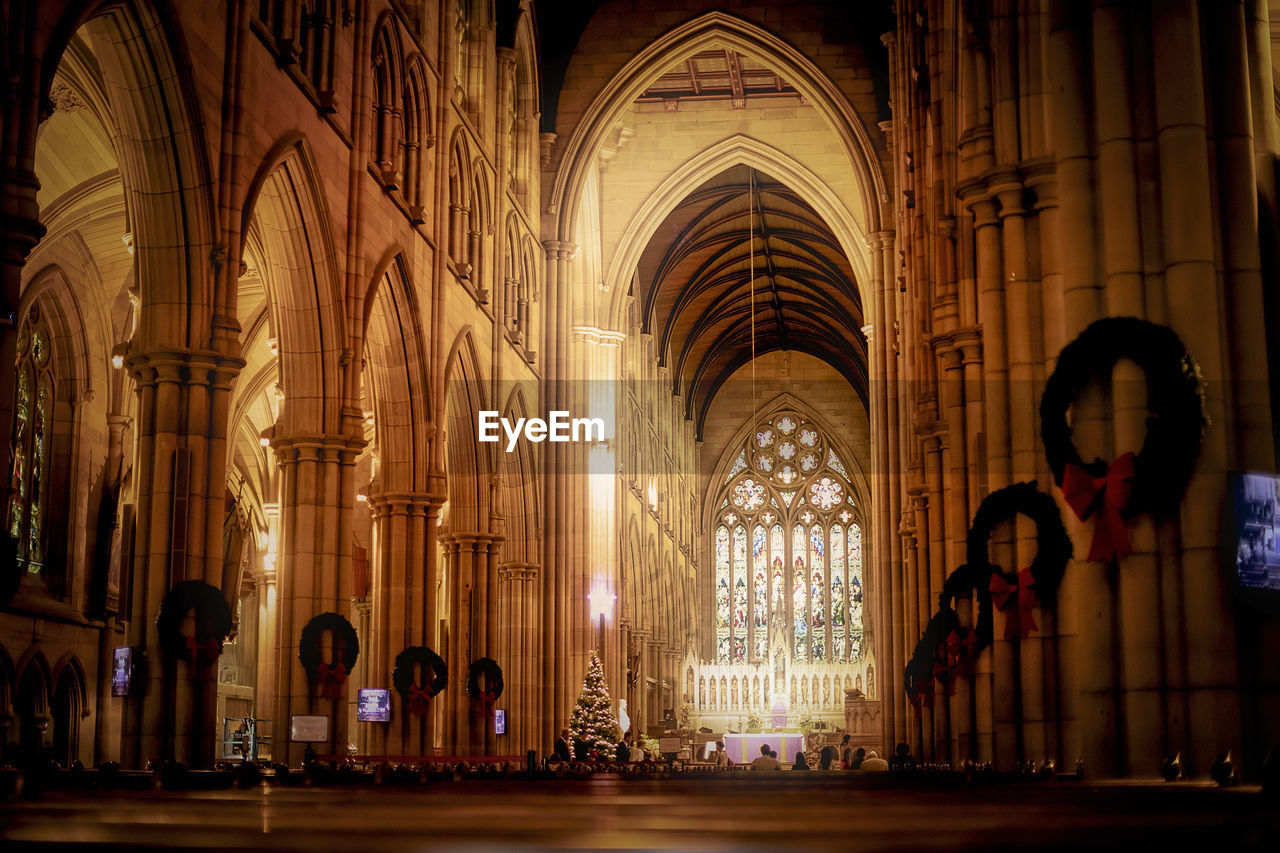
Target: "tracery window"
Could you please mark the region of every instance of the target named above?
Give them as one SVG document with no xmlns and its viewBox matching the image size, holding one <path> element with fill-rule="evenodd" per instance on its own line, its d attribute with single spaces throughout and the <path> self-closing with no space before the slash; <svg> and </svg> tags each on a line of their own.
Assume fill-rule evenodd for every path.
<svg viewBox="0 0 1280 853">
<path fill-rule="evenodd" d="M 713 555 L 716 613 L 716 652 L 719 663 L 766 660 L 770 627 L 776 620 L 796 661 L 857 661 L 862 653 L 862 572 L 863 546 L 860 508 L 854 500 L 848 470 L 822 429 L 795 412 L 779 412 L 758 424 L 741 445 L 729 449 L 734 460 L 714 501 L 719 507 L 714 524 Z"/>
<path fill-rule="evenodd" d="M 13 461 L 10 475 L 6 517 L 7 532 L 17 541 L 19 563 L 26 563 L 29 572 L 38 574 L 42 567 L 52 431 L 52 410 L 56 380 L 50 332 L 37 306 L 32 306 L 19 329 L 17 343 L 17 374 L 11 456 Z"/>
</svg>

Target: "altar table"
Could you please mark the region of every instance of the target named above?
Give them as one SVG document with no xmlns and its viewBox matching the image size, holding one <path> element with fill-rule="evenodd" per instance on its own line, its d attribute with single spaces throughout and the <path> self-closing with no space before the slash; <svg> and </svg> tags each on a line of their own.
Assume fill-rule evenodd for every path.
<svg viewBox="0 0 1280 853">
<path fill-rule="evenodd" d="M 794 763 L 796 753 L 804 750 L 804 735 L 800 733 L 755 733 L 753 734 L 726 734 L 724 738 L 726 751 L 730 759 L 736 763 L 748 763 L 760 756 L 761 745 L 767 744 L 776 752 L 780 763 L 787 765 Z"/>
</svg>

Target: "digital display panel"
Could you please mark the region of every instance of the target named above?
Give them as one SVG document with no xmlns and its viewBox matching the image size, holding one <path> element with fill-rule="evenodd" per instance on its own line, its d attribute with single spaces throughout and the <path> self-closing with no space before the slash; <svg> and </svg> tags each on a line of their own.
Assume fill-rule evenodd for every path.
<svg viewBox="0 0 1280 853">
<path fill-rule="evenodd" d="M 131 684 L 133 671 L 132 660 L 132 648 L 127 646 L 115 648 L 113 652 L 112 677 L 112 695 L 119 697 L 130 695 Z"/>
<path fill-rule="evenodd" d="M 1280 475 L 1255 472 L 1233 474 L 1234 517 L 1236 522 L 1235 541 L 1235 571 L 1238 583 L 1242 588 L 1275 592 L 1280 590 Z"/>
<path fill-rule="evenodd" d="M 391 718 L 391 695 L 389 689 L 381 688 L 362 688 L 358 690 L 356 717 L 357 721 L 364 722 L 389 722 Z"/>
</svg>

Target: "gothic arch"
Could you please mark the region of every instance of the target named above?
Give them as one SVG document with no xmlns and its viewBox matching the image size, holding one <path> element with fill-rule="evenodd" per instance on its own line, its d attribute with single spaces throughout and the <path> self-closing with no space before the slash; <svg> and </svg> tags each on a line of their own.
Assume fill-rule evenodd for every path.
<svg viewBox="0 0 1280 853">
<path fill-rule="evenodd" d="M 860 214 L 868 232 L 879 229 L 879 202 L 887 195 L 873 143 L 862 121 L 841 91 L 809 58 L 777 36 L 751 22 L 720 11 L 711 11 L 668 31 L 630 59 L 599 91 L 588 108 L 575 124 L 561 160 L 550 195 L 550 207 L 557 217 L 557 229 L 560 239 L 571 239 L 576 232 L 579 203 L 594 153 L 598 150 L 610 129 L 640 93 L 670 66 L 713 46 L 732 50 L 773 67 L 821 112 L 841 142 L 862 192 Z"/>
<path fill-rule="evenodd" d="M 637 521 L 634 516 L 629 519 L 627 526 L 626 541 L 620 581 L 622 592 L 620 612 L 622 620 L 626 620 L 634 629 L 639 627 L 638 579 L 643 567 L 641 555 L 639 530 Z"/>
<path fill-rule="evenodd" d="M 77 13 L 63 16 L 42 59 L 40 92 L 47 100 L 54 77 L 75 36 L 83 26 L 95 45 L 94 53 L 109 107 L 116 152 L 133 230 L 136 272 L 141 294 L 140 340 L 197 348 L 207 347 L 214 306 L 222 303 L 214 292 L 214 235 L 216 218 L 212 175 L 199 103 L 188 63 L 179 59 L 190 56 L 179 27 L 163 4 L 146 0 L 107 1 L 83 3 Z"/>
<path fill-rule="evenodd" d="M 737 134 L 710 146 L 679 165 L 652 190 L 624 228 L 606 270 L 605 281 L 610 291 L 609 322 L 616 328 L 625 328 L 628 305 L 629 282 L 645 249 L 666 218 L 694 188 L 733 166 L 742 165 L 770 174 L 800 194 L 822 218 L 839 242 L 854 271 L 854 282 L 865 310 L 874 304 L 870 271 L 865 253 L 866 237 L 847 205 L 818 174 L 783 151 L 749 136 Z"/>
<path fill-rule="evenodd" d="M 342 292 L 331 221 L 315 162 L 303 135 L 293 132 L 280 140 L 263 159 L 250 185 L 243 209 L 242 232 L 246 246 L 258 239 L 264 249 L 259 268 L 268 297 L 271 322 L 279 348 L 279 370 L 284 399 L 280 420 L 283 435 L 340 433 L 344 395 L 342 355 L 347 343 Z"/>
<path fill-rule="evenodd" d="M 29 648 L 19 661 L 16 670 L 14 709 L 24 729 L 24 738 L 28 718 L 36 719 L 48 717 L 52 682 L 49 665 L 42 652 Z"/>
<path fill-rule="evenodd" d="M 53 755 L 60 764 L 68 767 L 75 761 L 79 751 L 80 725 L 88 710 L 88 700 L 83 669 L 74 655 L 68 655 L 60 661 L 54 672 L 53 687 L 50 695 L 51 737 Z"/>
<path fill-rule="evenodd" d="M 855 663 L 866 660 L 870 617 L 874 609 L 865 597 L 870 512 L 864 479 L 836 431 L 787 392 L 767 404 L 738 429 L 716 465 L 704 495 L 704 529 L 709 532 L 707 570 L 700 581 L 713 604 L 711 623 L 717 659 L 722 663 L 761 660 L 773 625 L 780 621 L 796 661 Z"/>
<path fill-rule="evenodd" d="M 477 425 L 479 411 L 486 407 L 487 398 L 473 333 L 469 326 L 459 332 L 450 351 L 445 370 L 445 397 L 446 403 L 445 452 L 449 501 L 448 520 L 450 532 L 481 531 L 487 529 L 490 516 L 490 457 L 488 449 L 478 443 Z"/>
<path fill-rule="evenodd" d="M 502 513 L 505 523 L 505 538 L 503 557 L 505 561 L 533 563 L 538 562 L 539 522 L 541 511 L 536 467 L 530 442 L 520 440 L 512 452 L 506 453 L 504 444 L 497 466 L 502 484 Z M 515 388 L 509 397 L 503 411 L 503 416 L 511 421 L 529 415 L 529 410 L 521 388 Z"/>
<path fill-rule="evenodd" d="M 824 431 L 840 458 L 851 471 L 848 479 L 854 488 L 854 495 L 858 503 L 859 519 L 865 524 L 870 524 L 870 500 L 871 492 L 864 472 L 855 455 L 842 439 L 840 431 L 825 417 L 789 392 L 782 392 L 758 408 L 753 420 L 747 420 L 735 431 L 725 448 L 736 449 L 756 427 L 756 423 L 786 409 L 797 411 Z M 704 495 L 702 513 L 705 524 L 710 524 L 717 511 L 713 498 L 728 477 L 728 473 L 735 460 L 735 455 L 727 449 L 716 465 L 709 480 L 710 485 Z"/>
<path fill-rule="evenodd" d="M 427 491 L 430 465 L 430 427 L 432 416 L 420 309 L 403 251 L 395 246 L 379 263 L 364 301 L 363 331 L 365 366 L 362 375 L 371 387 L 379 452 L 379 478 L 381 491 Z"/>
</svg>

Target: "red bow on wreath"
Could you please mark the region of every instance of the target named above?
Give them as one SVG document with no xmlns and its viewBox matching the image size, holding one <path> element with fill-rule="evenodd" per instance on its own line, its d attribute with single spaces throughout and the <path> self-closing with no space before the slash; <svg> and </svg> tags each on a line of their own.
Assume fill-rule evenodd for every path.
<svg viewBox="0 0 1280 853">
<path fill-rule="evenodd" d="M 968 677 L 972 675 L 973 667 L 978 652 L 977 645 L 977 633 L 967 628 L 949 631 L 944 643 L 948 664 L 960 677 Z"/>
<path fill-rule="evenodd" d="M 989 586 L 993 603 L 999 610 L 1006 611 L 1006 618 L 1004 638 L 1009 639 L 1013 638 L 1024 639 L 1034 630 L 1038 629 L 1032 610 L 1039 604 L 1035 589 L 1035 580 L 1029 568 L 1024 568 L 1018 574 L 1014 583 L 1010 584 L 1003 575 L 997 572 L 992 574 Z"/>
<path fill-rule="evenodd" d="M 1135 455 L 1130 451 L 1118 457 L 1101 477 L 1093 477 L 1081 466 L 1071 462 L 1066 465 L 1062 486 L 1064 499 L 1082 521 L 1096 508 L 1096 520 L 1088 557 L 1090 561 L 1110 561 L 1130 554 L 1132 549 L 1126 525 L 1122 514 L 1128 507 L 1133 495 L 1135 474 Z"/>
<path fill-rule="evenodd" d="M 927 703 L 929 707 L 933 707 L 934 693 L 934 681 L 931 679 L 923 679 L 919 682 L 915 684 L 909 694 L 909 699 L 911 703 L 917 710 L 921 710 L 922 706 Z"/>
<path fill-rule="evenodd" d="M 481 696 L 473 699 L 473 707 L 478 712 L 482 712 L 492 707 L 497 698 L 496 694 L 491 690 L 485 693 Z"/>
<path fill-rule="evenodd" d="M 320 688 L 321 698 L 335 700 L 340 698 L 342 686 L 348 676 L 348 671 L 341 661 L 332 664 L 320 663 L 317 668 L 317 678 Z"/>
<path fill-rule="evenodd" d="M 945 695 L 950 696 L 954 694 L 955 682 L 957 674 L 957 665 L 955 660 L 951 658 L 945 645 L 940 645 L 935 650 L 933 672 L 933 679 L 943 688 Z"/>
<path fill-rule="evenodd" d="M 201 641 L 197 639 L 195 635 L 185 636 L 185 646 L 189 659 L 192 664 L 202 661 L 207 663 L 213 661 L 220 655 L 222 648 L 222 642 L 216 637 L 208 637 Z"/>
<path fill-rule="evenodd" d="M 412 684 L 409 690 L 409 711 L 414 714 L 421 715 L 425 715 L 429 709 L 430 703 L 433 696 L 426 688 L 419 687 L 417 684 Z"/>
</svg>

